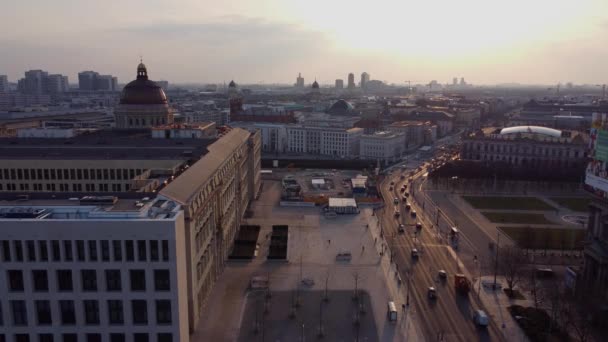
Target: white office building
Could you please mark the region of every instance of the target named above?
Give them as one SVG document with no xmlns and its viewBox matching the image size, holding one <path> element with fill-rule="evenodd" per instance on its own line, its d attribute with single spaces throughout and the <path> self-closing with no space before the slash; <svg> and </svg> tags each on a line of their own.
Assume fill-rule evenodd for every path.
<svg viewBox="0 0 608 342">
<path fill-rule="evenodd" d="M 359 152 L 359 142 L 363 132 L 363 128 L 346 128 L 324 127 L 309 127 L 297 125 L 287 126 L 288 146 L 288 152 L 293 153 L 333 156 L 344 158 L 353 158 L 358 156 Z"/>
<path fill-rule="evenodd" d="M 383 163 L 387 163 L 398 160 L 402 155 L 405 150 L 405 134 L 401 133 L 386 131 L 378 132 L 368 135 L 362 135 L 360 139 L 360 159 L 378 160 Z"/>
<path fill-rule="evenodd" d="M 23 342 L 168 342 L 188 340 L 188 300 L 184 214 L 181 206 L 172 201 L 158 198 L 150 201 L 118 200 L 112 197 L 92 197 L 87 200 L 42 200 L 0 201 L 0 341 Z"/>
</svg>

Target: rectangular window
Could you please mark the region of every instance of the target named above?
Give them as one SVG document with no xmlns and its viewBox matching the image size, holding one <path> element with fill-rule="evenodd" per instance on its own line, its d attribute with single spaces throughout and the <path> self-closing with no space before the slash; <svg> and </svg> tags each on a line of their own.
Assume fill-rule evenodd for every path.
<svg viewBox="0 0 608 342">
<path fill-rule="evenodd" d="M 56 273 L 57 277 L 58 289 L 60 291 L 73 291 L 72 274 L 71 270 L 57 270 Z"/>
<path fill-rule="evenodd" d="M 133 324 L 146 324 L 148 323 L 147 312 L 147 302 L 144 300 L 133 300 L 131 301 L 132 307 L 132 316 Z"/>
<path fill-rule="evenodd" d="M 126 256 L 126 260 L 129 261 L 133 261 L 134 259 L 134 245 L 132 240 L 128 240 L 126 241 L 125 242 Z"/>
<path fill-rule="evenodd" d="M 49 180 L 50 176 L 49 178 L 49 169 L 44 169 L 44 178 L 45 180 Z"/>
<path fill-rule="evenodd" d="M 28 261 L 36 261 L 36 251 L 35 244 L 33 240 L 29 240 L 27 241 L 26 242 L 26 246 L 28 258 Z"/>
<path fill-rule="evenodd" d="M 84 300 L 83 303 L 85 319 L 85 324 L 90 325 L 97 325 L 100 323 L 99 316 L 99 305 L 97 300 Z"/>
<path fill-rule="evenodd" d="M 50 169 L 51 179 L 54 180 L 56 179 L 56 170 L 54 169 Z"/>
<path fill-rule="evenodd" d="M 147 333 L 134 333 L 133 336 L 133 342 L 149 342 L 149 337 Z"/>
<path fill-rule="evenodd" d="M 85 254 L 84 241 L 82 240 L 78 240 L 76 241 L 77 253 L 78 261 L 85 261 Z"/>
<path fill-rule="evenodd" d="M 123 311 L 123 305 L 122 301 L 118 300 L 108 300 L 108 315 L 109 323 L 112 324 L 123 324 L 124 322 Z"/>
<path fill-rule="evenodd" d="M 102 341 L 101 336 L 101 334 L 97 333 L 87 333 L 86 336 L 86 342 L 100 342 Z"/>
<path fill-rule="evenodd" d="M 15 255 L 16 261 L 23 261 L 23 253 L 22 242 L 18 240 L 17 239 L 14 243 Z"/>
<path fill-rule="evenodd" d="M 97 291 L 97 283 L 96 270 L 81 270 L 82 290 L 85 291 Z"/>
<path fill-rule="evenodd" d="M 35 292 L 48 292 L 48 279 L 47 270 L 32 270 L 33 286 Z"/>
<path fill-rule="evenodd" d="M 13 325 L 19 326 L 23 326 L 28 324 L 27 320 L 27 316 L 26 305 L 24 300 L 11 300 L 10 303 L 12 314 L 13 321 Z"/>
<path fill-rule="evenodd" d="M 51 325 L 52 323 L 52 316 L 51 312 L 50 301 L 46 300 L 36 300 L 35 303 L 37 320 L 39 325 Z"/>
<path fill-rule="evenodd" d="M 157 324 L 171 324 L 172 320 L 171 315 L 171 301 L 169 300 L 156 300 L 156 316 Z"/>
<path fill-rule="evenodd" d="M 130 277 L 131 291 L 145 291 L 146 289 L 145 270 L 130 270 Z"/>
<path fill-rule="evenodd" d="M 161 270 L 154 270 L 154 276 L 155 290 L 158 291 L 170 291 L 170 273 L 168 269 L 165 269 Z"/>
<path fill-rule="evenodd" d="M 62 334 L 62 342 L 78 342 L 77 334 L 73 333 L 69 333 L 65 334 Z"/>
<path fill-rule="evenodd" d="M 53 342 L 53 334 L 45 333 L 47 334 L 38 334 L 38 342 Z"/>
<path fill-rule="evenodd" d="M 101 169 L 97 169 L 96 172 L 96 177 L 97 175 L 96 179 L 98 180 L 101 180 L 102 178 L 102 173 Z"/>
<path fill-rule="evenodd" d="M 137 241 L 138 259 L 140 261 L 147 261 L 146 245 L 146 241 L 144 240 L 139 240 Z"/>
<path fill-rule="evenodd" d="M 57 169 L 57 180 L 63 180 L 63 174 L 62 169 Z"/>
<path fill-rule="evenodd" d="M 77 178 L 78 180 L 82 180 L 82 169 L 77 169 Z"/>
<path fill-rule="evenodd" d="M 15 334 L 14 337 L 14 341 L 17 342 L 30 342 L 29 335 L 30 334 Z"/>
<path fill-rule="evenodd" d="M 89 260 L 92 261 L 96 261 L 98 260 L 97 249 L 97 241 L 95 240 L 89 240 L 88 242 Z"/>
<path fill-rule="evenodd" d="M 168 261 L 169 259 L 169 249 L 168 240 L 162 240 L 162 260 L 164 261 Z"/>
<path fill-rule="evenodd" d="M 113 261 L 122 261 L 122 248 L 121 241 L 119 240 L 114 240 L 112 241 L 113 253 Z"/>
<path fill-rule="evenodd" d="M 101 243 L 101 255 L 102 261 L 108 261 L 110 260 L 109 241 L 107 240 L 101 240 L 100 245 Z"/>
<path fill-rule="evenodd" d="M 157 336 L 157 342 L 173 342 L 172 335 L 171 333 L 158 333 Z"/>
<path fill-rule="evenodd" d="M 40 260 L 43 261 L 48 261 L 48 252 L 47 241 L 43 240 L 39 240 L 38 243 L 39 252 Z"/>
<path fill-rule="evenodd" d="M 21 270 L 8 270 L 7 273 L 9 281 L 9 290 L 13 292 L 23 292 L 24 290 L 24 286 L 23 275 Z"/>
<path fill-rule="evenodd" d="M 108 170 L 110 171 L 110 179 L 114 180 L 116 178 L 115 175 L 115 170 L 113 169 Z"/>
<path fill-rule="evenodd" d="M 12 261 L 11 260 L 11 256 L 10 241 L 6 240 L 2 240 L 2 251 L 3 261 L 8 262 Z"/>
<path fill-rule="evenodd" d="M 89 177 L 89 169 L 84 169 L 83 172 L 84 179 L 87 179 L 88 181 Z"/>
<path fill-rule="evenodd" d="M 108 342 L 125 342 L 125 335 L 122 333 L 111 333 L 110 336 L 110 341 Z"/>
<path fill-rule="evenodd" d="M 70 240 L 65 240 L 63 241 L 64 247 L 64 255 L 65 261 L 72 261 L 73 259 L 72 245 L 72 241 Z"/>
<path fill-rule="evenodd" d="M 76 178 L 76 174 L 75 169 L 70 169 L 70 179 L 75 180 Z"/>
<path fill-rule="evenodd" d="M 121 291 L 122 286 L 121 283 L 121 274 L 120 270 L 105 270 L 106 284 L 106 290 L 109 291 Z"/>
<path fill-rule="evenodd" d="M 61 324 L 64 325 L 71 325 L 76 323 L 75 313 L 74 306 L 74 302 L 71 300 L 60 300 L 59 302 L 61 318 Z"/>
<path fill-rule="evenodd" d="M 60 245 L 58 240 L 53 240 L 51 241 L 52 255 L 53 261 L 60 261 L 61 259 L 60 249 Z"/>
<path fill-rule="evenodd" d="M 159 259 L 158 241 L 156 240 L 151 240 L 150 243 L 150 257 L 151 261 L 158 261 Z"/>
</svg>

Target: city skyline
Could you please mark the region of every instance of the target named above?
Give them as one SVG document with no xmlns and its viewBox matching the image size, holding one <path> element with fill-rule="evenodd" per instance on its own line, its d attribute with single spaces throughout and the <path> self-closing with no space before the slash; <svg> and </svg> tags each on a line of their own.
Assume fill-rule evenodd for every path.
<svg viewBox="0 0 608 342">
<path fill-rule="evenodd" d="M 312 79 L 316 75 L 319 82 L 328 85 L 352 72 L 371 71 L 375 79 L 396 83 L 426 83 L 434 79 L 446 84 L 455 76 L 463 76 L 473 84 L 519 83 L 526 84 L 586 83 L 590 84 L 605 83 L 608 73 L 602 62 L 608 58 L 608 47 L 596 43 L 608 34 L 608 18 L 600 13 L 607 13 L 608 4 L 597 0 L 575 2 L 538 0 L 531 4 L 518 0 L 505 4 L 495 1 L 469 0 L 453 4 L 447 1 L 431 4 L 382 0 L 373 7 L 355 4 L 346 7 L 339 1 L 304 3 L 271 0 L 252 3 L 231 1 L 211 6 L 209 2 L 185 0 L 168 3 L 157 1 L 132 1 L 127 4 L 115 2 L 73 3 L 61 0 L 51 3 L 32 1 L 9 3 L 2 19 L 0 38 L 4 53 L 0 69 L 13 82 L 30 69 L 41 69 L 64 74 L 74 81 L 81 70 L 97 70 L 117 76 L 119 80 L 129 80 L 132 73 L 130 66 L 141 54 L 154 71 L 152 79 L 167 79 L 175 83 L 218 83 L 235 79 L 243 83 L 275 83 L 292 84 L 298 71 Z M 33 13 L 43 15 L 37 23 L 24 26 L 21 20 Z M 96 20 L 92 21 L 84 13 L 95 13 Z M 84 15 L 70 17 L 67 13 L 80 13 Z"/>
</svg>

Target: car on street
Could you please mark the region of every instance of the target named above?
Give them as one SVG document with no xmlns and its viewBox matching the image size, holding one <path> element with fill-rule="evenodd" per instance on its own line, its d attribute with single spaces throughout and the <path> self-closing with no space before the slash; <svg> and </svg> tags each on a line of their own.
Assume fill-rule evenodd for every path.
<svg viewBox="0 0 608 342">
<path fill-rule="evenodd" d="M 411 216 L 415 218 L 417 215 L 415 210 L 412 210 L 411 212 Z"/>
<path fill-rule="evenodd" d="M 438 276 L 442 281 L 447 280 L 447 272 L 444 270 L 442 269 L 438 271 Z"/>
<path fill-rule="evenodd" d="M 390 185 L 394 185 L 394 181 L 392 181 L 391 180 Z"/>
<path fill-rule="evenodd" d="M 422 228 L 422 223 L 420 222 L 416 222 L 416 230 L 421 230 Z"/>
<path fill-rule="evenodd" d="M 407 192 L 404 192 L 404 196 L 407 197 L 409 197 L 409 192 L 405 191 Z"/>
<path fill-rule="evenodd" d="M 411 252 L 411 256 L 413 259 L 417 259 L 419 257 L 419 253 L 417 249 L 418 248 L 413 248 Z"/>
<path fill-rule="evenodd" d="M 402 174 L 400 177 L 401 180 L 404 180 L 405 179 L 405 175 Z"/>
<path fill-rule="evenodd" d="M 427 294 L 429 299 L 433 300 L 437 298 L 437 292 L 435 288 L 431 286 L 431 287 L 428 288 Z"/>
<path fill-rule="evenodd" d="M 406 202 L 405 207 L 406 210 L 410 210 L 411 208 L 411 204 L 408 202 Z M 404 196 L 404 200 L 408 198 Z"/>
<path fill-rule="evenodd" d="M 398 204 L 399 203 L 399 199 L 396 197 L 395 197 L 393 202 L 395 203 L 393 204 Z"/>
<path fill-rule="evenodd" d="M 404 224 L 399 224 L 398 231 L 399 233 L 403 233 L 405 232 L 405 228 Z"/>
</svg>

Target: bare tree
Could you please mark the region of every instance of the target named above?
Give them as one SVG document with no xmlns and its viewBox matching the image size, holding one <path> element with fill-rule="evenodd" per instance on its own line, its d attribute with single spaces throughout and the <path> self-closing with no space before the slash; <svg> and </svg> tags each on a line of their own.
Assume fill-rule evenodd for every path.
<svg viewBox="0 0 608 342">
<path fill-rule="evenodd" d="M 591 340 L 592 320 L 591 321 L 592 311 L 590 308 L 593 306 L 588 297 L 583 295 L 583 298 L 578 298 L 575 300 L 566 301 L 563 306 L 561 312 L 569 331 L 573 333 L 579 342 L 587 342 Z"/>
<path fill-rule="evenodd" d="M 526 262 L 526 258 L 522 250 L 516 246 L 504 246 L 499 249 L 498 253 L 500 260 L 499 270 L 505 278 L 508 288 L 508 294 L 512 296 L 514 287 L 519 283 L 523 275 L 523 267 Z"/>
<path fill-rule="evenodd" d="M 530 289 L 531 294 L 532 294 L 534 305 L 534 306 L 537 310 L 542 302 L 543 294 L 543 290 L 539 281 L 537 278 L 537 274 L 536 274 L 535 270 L 531 270 L 528 272 L 528 276 L 527 283 Z"/>
</svg>

